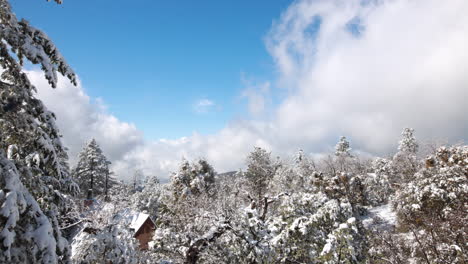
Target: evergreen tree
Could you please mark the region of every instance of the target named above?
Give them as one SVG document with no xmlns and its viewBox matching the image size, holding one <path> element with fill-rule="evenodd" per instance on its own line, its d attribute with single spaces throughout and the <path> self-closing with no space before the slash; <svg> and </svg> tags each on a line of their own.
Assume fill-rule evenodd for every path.
<svg viewBox="0 0 468 264">
<path fill-rule="evenodd" d="M 0 263 L 49 263 L 68 262 L 70 254 L 68 244 L 62 235 L 58 219 L 67 218 L 64 214 L 68 198 L 63 192 L 76 191 L 76 185 L 69 179 L 68 158 L 60 138 L 60 134 L 55 124 L 55 115 L 46 108 L 40 100 L 35 97 L 35 89 L 24 72 L 22 66 L 25 59 L 34 64 L 39 64 L 52 88 L 57 86 L 57 71 L 68 78 L 76 85 L 75 75 L 67 64 L 56 47 L 43 32 L 33 27 L 25 20 L 18 21 L 7 0 L 0 0 L 0 66 L 3 71 L 0 77 L 0 163 L 0 209 L 1 213 L 0 220 Z"/>
<path fill-rule="evenodd" d="M 343 172 L 350 169 L 350 158 L 354 157 L 350 153 L 351 150 L 349 141 L 347 140 L 345 136 L 341 136 L 339 141 L 335 147 L 335 152 L 336 160 L 339 172 Z"/>
<path fill-rule="evenodd" d="M 258 203 L 262 203 L 263 197 L 266 193 L 270 182 L 273 178 L 276 171 L 276 167 L 271 158 L 271 154 L 264 149 L 259 147 L 255 147 L 254 151 L 249 154 L 247 158 L 247 169 L 244 175 L 248 183 L 250 191 L 254 195 L 253 199 L 258 199 Z"/>
<path fill-rule="evenodd" d="M 173 174 L 171 184 L 174 196 L 176 197 L 183 196 L 196 195 L 203 194 L 214 195 L 213 188 L 215 181 L 215 177 L 216 173 L 212 166 L 204 159 L 199 159 L 195 162 L 191 163 L 184 159 L 179 167 L 178 172 Z"/>
<path fill-rule="evenodd" d="M 136 191 L 137 189 L 143 181 L 144 176 L 142 170 L 138 169 L 137 171 L 136 169 L 133 175 L 132 183 L 133 187 L 133 191 Z"/>
<path fill-rule="evenodd" d="M 107 194 L 107 190 L 115 183 L 115 179 L 111 175 L 109 168 L 110 163 L 104 155 L 95 139 L 92 139 L 79 154 L 79 160 L 73 172 L 73 177 L 79 185 L 82 191 L 82 194 L 87 196 L 91 199 L 94 195 Z"/>
<path fill-rule="evenodd" d="M 407 182 L 411 181 L 414 175 L 418 170 L 420 165 L 417 159 L 416 153 L 417 153 L 419 147 L 414 135 L 414 129 L 410 128 L 405 128 L 402 133 L 402 139 L 399 141 L 398 152 L 394 155 L 392 164 L 394 172 L 397 172 L 392 181 L 394 182 L 402 180 L 406 183 Z"/>
<path fill-rule="evenodd" d="M 351 150 L 349 141 L 347 140 L 345 136 L 341 136 L 339 141 L 335 147 L 335 155 L 339 157 L 351 157 L 352 155 L 350 153 Z"/>
<path fill-rule="evenodd" d="M 416 154 L 419 148 L 419 146 L 414 136 L 414 129 L 410 128 L 404 128 L 403 132 L 402 133 L 402 138 L 399 142 L 398 150 L 402 152 L 410 153 L 412 154 Z"/>
</svg>

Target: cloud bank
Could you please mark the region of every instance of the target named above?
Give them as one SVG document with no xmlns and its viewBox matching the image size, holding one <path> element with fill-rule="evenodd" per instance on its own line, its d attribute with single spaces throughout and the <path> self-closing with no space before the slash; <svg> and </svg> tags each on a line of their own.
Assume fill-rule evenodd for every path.
<svg viewBox="0 0 468 264">
<path fill-rule="evenodd" d="M 468 133 L 468 76 L 465 71 L 468 67 L 468 16 L 468 2 L 463 0 L 442 1 L 436 0 L 390 0 L 386 1 L 338 0 L 295 1 L 273 25 L 264 42 L 277 68 L 277 80 L 270 81 L 287 93 L 282 102 L 273 109 L 268 117 L 254 117 L 265 108 L 265 94 L 273 93 L 270 84 L 257 91 L 246 89 L 243 95 L 249 100 L 249 108 L 253 115 L 251 120 L 233 121 L 220 131 L 211 135 L 194 134 L 177 140 L 144 141 L 142 132 L 133 125 L 123 122 L 106 112 L 102 102 L 90 100 L 81 86 L 74 87 L 62 79 L 56 90 L 50 89 L 37 71 L 29 73 L 39 92 L 39 96 L 56 115 L 67 146 L 73 159 L 86 140 L 95 137 L 113 163 L 113 168 L 121 178 L 128 178 L 135 169 L 167 179 L 182 158 L 206 157 L 220 172 L 240 168 L 248 152 L 255 146 L 262 146 L 276 153 L 291 153 L 300 148 L 311 154 L 329 151 L 341 135 L 349 136 L 353 149 L 380 154 L 394 151 L 402 127 L 414 127 L 419 139 L 445 139 L 451 141 L 466 140 Z"/>
</svg>

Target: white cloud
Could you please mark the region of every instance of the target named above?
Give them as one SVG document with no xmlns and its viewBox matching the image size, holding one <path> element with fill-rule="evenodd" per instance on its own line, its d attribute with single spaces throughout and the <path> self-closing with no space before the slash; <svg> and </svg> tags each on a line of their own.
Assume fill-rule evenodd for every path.
<svg viewBox="0 0 468 264">
<path fill-rule="evenodd" d="M 267 107 L 270 103 L 269 97 L 270 95 L 270 82 L 266 81 L 266 82 L 257 83 L 242 76 L 242 81 L 245 87 L 241 94 L 241 98 L 246 98 L 248 102 L 248 110 L 252 116 L 258 117 L 265 113 Z"/>
<path fill-rule="evenodd" d="M 200 113 L 205 113 L 210 111 L 215 105 L 214 101 L 210 100 L 205 98 L 198 101 L 194 104 L 194 108 L 195 112 Z"/>
<path fill-rule="evenodd" d="M 57 123 L 61 132 L 64 136 L 63 140 L 65 146 L 69 148 L 69 154 L 72 164 L 76 162 L 77 155 L 87 141 L 94 137 L 97 140 L 105 152 L 107 157 L 113 161 L 121 160 L 127 151 L 143 144 L 143 133 L 137 129 L 134 125 L 119 120 L 114 116 L 107 113 L 106 108 L 101 99 L 93 101 L 84 91 L 80 83 L 75 87 L 64 78 L 60 76 L 58 85 L 56 89 L 52 89 L 44 78 L 42 72 L 38 71 L 28 71 L 28 76 L 35 85 L 38 91 L 38 97 L 43 101 L 46 106 L 56 114 L 57 119 Z"/>
<path fill-rule="evenodd" d="M 468 76 L 462 72 L 468 65 L 468 54 L 465 48 L 468 44 L 468 18 L 465 14 L 468 9 L 468 1 L 443 2 L 434 0 L 421 0 L 367 1 L 366 5 L 361 1 L 299 1 L 291 6 L 272 30 L 268 45 L 281 73 L 282 82 L 291 85 L 294 89 L 278 110 L 277 124 L 282 132 L 318 145 L 328 135 L 344 134 L 351 136 L 355 145 L 366 150 L 381 152 L 390 149 L 403 126 L 415 127 L 420 138 L 434 138 L 447 137 L 452 140 L 465 139 L 468 131 L 468 105 L 464 102 L 468 95 Z M 351 34 L 346 26 L 351 20 L 358 18 L 364 32 L 358 36 Z M 308 31 L 318 17 L 322 21 L 317 36 L 310 35 Z"/>
<path fill-rule="evenodd" d="M 142 133 L 131 124 L 122 122 L 102 109 L 102 103 L 92 103 L 81 87 L 73 87 L 61 79 L 58 90 L 51 90 L 33 71 L 30 75 L 39 88 L 39 95 L 50 109 L 57 113 L 58 122 L 73 156 L 89 138 L 95 137 L 112 160 L 116 171 L 124 177 L 137 168 L 167 179 L 168 172 L 174 170 L 182 157 L 190 158 L 205 157 L 221 172 L 241 167 L 247 153 L 257 144 L 279 153 L 290 153 L 300 148 L 310 153 L 318 153 L 331 150 L 341 134 L 349 137 L 354 151 L 381 153 L 394 150 L 401 129 L 408 126 L 415 128 L 417 138 L 424 139 L 466 140 L 468 133 L 468 88 L 468 76 L 465 72 L 468 67 L 468 16 L 468 2 L 464 0 L 443 1 L 437 0 L 390 0 L 386 1 L 336 0 L 295 1 L 274 24 L 267 38 L 267 46 L 277 67 L 279 83 L 275 86 L 285 87 L 286 96 L 274 112 L 263 120 L 231 122 L 222 130 L 212 135 L 195 134 L 176 140 L 143 141 Z M 250 102 L 250 111 L 254 114 L 262 112 L 266 106 L 265 94 L 272 93 L 269 83 L 265 83 L 265 87 L 243 92 Z M 359 23 L 360 33 L 350 32 L 350 23 Z M 197 102 L 202 106 L 213 107 L 214 101 Z"/>
</svg>

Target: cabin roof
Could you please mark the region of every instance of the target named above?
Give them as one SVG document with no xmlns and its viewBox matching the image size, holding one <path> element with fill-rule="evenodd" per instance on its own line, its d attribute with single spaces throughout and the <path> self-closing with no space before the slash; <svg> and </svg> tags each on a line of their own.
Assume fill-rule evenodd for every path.
<svg viewBox="0 0 468 264">
<path fill-rule="evenodd" d="M 133 216 L 130 226 L 131 229 L 134 229 L 135 232 L 139 232 L 137 231 L 143 226 L 147 219 L 150 219 L 151 222 L 153 222 L 148 214 L 142 213 L 138 213 Z"/>
</svg>

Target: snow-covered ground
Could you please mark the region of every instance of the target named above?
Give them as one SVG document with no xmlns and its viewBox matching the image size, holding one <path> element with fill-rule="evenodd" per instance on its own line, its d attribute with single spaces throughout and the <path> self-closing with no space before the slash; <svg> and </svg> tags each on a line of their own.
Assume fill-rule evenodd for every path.
<svg viewBox="0 0 468 264">
<path fill-rule="evenodd" d="M 396 213 L 392 209 L 390 203 L 388 203 L 383 205 L 372 208 L 368 210 L 368 215 L 362 218 L 362 221 L 365 227 L 368 228 L 374 226 L 380 229 L 390 229 L 396 225 Z"/>
</svg>

